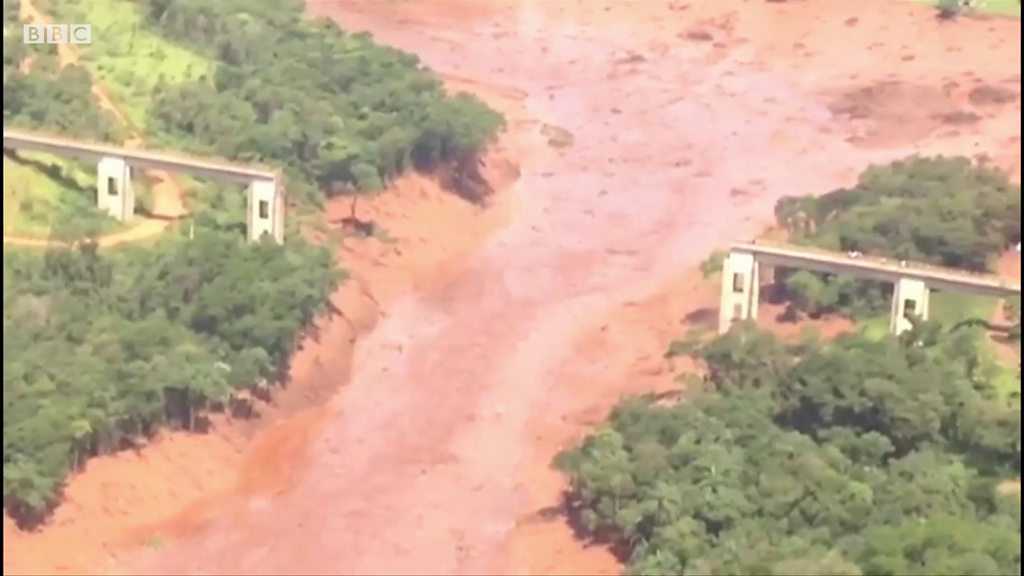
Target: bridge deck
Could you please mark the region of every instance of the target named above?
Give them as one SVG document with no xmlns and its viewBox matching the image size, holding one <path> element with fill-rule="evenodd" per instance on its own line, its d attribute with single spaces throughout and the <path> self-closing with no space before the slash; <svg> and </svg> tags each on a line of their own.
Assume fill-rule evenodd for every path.
<svg viewBox="0 0 1024 576">
<path fill-rule="evenodd" d="M 126 163 L 135 168 L 146 169 L 160 169 L 186 173 L 205 178 L 246 184 L 254 180 L 278 180 L 278 171 L 260 166 L 237 164 L 226 160 L 190 157 L 183 154 L 128 148 L 55 136 L 16 130 L 5 129 L 3 133 L 3 149 L 30 150 L 50 153 L 60 156 L 71 156 L 96 160 L 106 157 L 123 158 Z"/>
<path fill-rule="evenodd" d="M 846 254 L 817 249 L 779 244 L 743 243 L 733 245 L 732 250 L 754 254 L 760 262 L 771 265 L 797 267 L 822 272 L 852 275 L 858 277 L 894 282 L 901 278 L 921 280 L 934 289 L 970 293 L 1000 297 L 1020 294 L 1020 284 L 1006 280 L 991 274 L 983 274 L 943 267 L 908 262 L 904 268 L 898 260 L 864 256 L 853 258 Z"/>
</svg>

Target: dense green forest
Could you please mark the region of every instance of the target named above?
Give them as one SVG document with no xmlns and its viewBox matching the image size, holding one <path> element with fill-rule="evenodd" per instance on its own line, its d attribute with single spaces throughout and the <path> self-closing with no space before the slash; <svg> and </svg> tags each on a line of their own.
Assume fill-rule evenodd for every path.
<svg viewBox="0 0 1024 576">
<path fill-rule="evenodd" d="M 30 128 L 44 127 L 74 136 L 115 141 L 121 138 L 115 119 L 97 107 L 90 94 L 92 79 L 88 71 L 79 66 L 71 66 L 61 69 L 58 63 L 55 45 L 27 45 L 23 43 L 21 23 L 18 17 L 19 0 L 4 0 L 3 93 L 3 125 Z M 20 67 L 28 58 L 31 62 L 31 73 L 24 73 Z"/>
<path fill-rule="evenodd" d="M 260 160 L 289 166 L 330 194 L 376 190 L 412 166 L 423 171 L 451 165 L 450 185 L 466 196 L 477 200 L 490 191 L 477 171 L 478 153 L 504 123 L 501 116 L 470 95 L 447 96 L 439 80 L 421 66 L 416 56 L 375 45 L 366 34 L 347 34 L 329 21 L 309 22 L 302 20 L 302 0 L 223 0 L 142 0 L 153 26 L 169 39 L 192 47 L 218 62 L 216 77 L 156 88 L 154 113 L 160 132 L 201 150 L 210 150 L 227 157 Z"/>
<path fill-rule="evenodd" d="M 791 242 L 824 248 L 931 263 L 980 272 L 987 271 L 996 257 L 1020 240 L 1021 189 L 1001 171 L 963 158 L 927 158 L 913 157 L 883 166 L 871 167 L 863 173 L 854 187 L 837 190 L 821 196 L 785 197 L 777 203 L 775 212 L 778 225 L 788 233 Z M 775 278 L 793 297 L 791 302 L 797 309 L 811 313 L 841 312 L 857 316 L 888 309 L 892 285 L 804 271 L 778 270 Z"/>
<path fill-rule="evenodd" d="M 996 489 L 1001 480 L 1020 474 L 1020 394 L 1007 398 L 996 390 L 980 353 L 978 333 L 965 329 L 949 330 L 924 322 L 899 338 L 872 339 L 857 335 L 826 343 L 810 340 L 788 345 L 746 323 L 690 352 L 706 366 L 706 375 L 683 403 L 673 405 L 652 397 L 630 399 L 617 407 L 606 424 L 556 461 L 571 478 L 570 508 L 583 534 L 628 549 L 628 573 L 645 575 L 726 574 L 806 575 L 875 574 L 982 575 L 1021 574 L 1019 491 Z"/>
<path fill-rule="evenodd" d="M 196 214 L 204 219 L 193 239 L 171 233 L 146 246 L 101 250 L 87 237 L 68 247 L 44 251 L 4 249 L 4 506 L 23 526 L 38 523 L 58 500 L 65 477 L 90 456 L 135 444 L 167 425 L 195 430 L 207 409 L 222 409 L 239 390 L 279 382 L 299 335 L 343 277 L 331 252 L 292 233 L 285 246 L 246 243 L 235 214 Z M 470 97 L 447 98 L 438 81 L 411 56 L 372 43 L 368 37 L 343 34 L 332 25 L 301 21 L 301 3 L 258 0 L 207 3 L 184 0 L 138 3 L 150 16 L 146 24 L 216 61 L 215 76 L 187 84 L 159 83 L 145 128 L 147 142 L 283 166 L 289 191 L 325 190 L 330 194 L 376 190 L 402 170 L 440 170 L 469 197 L 487 193 L 476 173 L 477 155 L 502 123 L 501 117 Z M 23 47 L 19 29 L 5 34 L 4 123 L 94 139 L 121 139 L 125 130 L 98 108 L 89 93 L 93 79 L 85 68 L 70 66 L 60 70 L 52 47 Z M 5 32 L 18 25 L 17 0 L 4 0 Z M 226 200 L 212 203 L 212 211 L 236 205 Z M 29 71 L 18 69 L 26 58 L 33 62 Z"/>
<path fill-rule="evenodd" d="M 42 255 L 28 251 L 4 251 L 4 497 L 7 508 L 21 518 L 29 518 L 52 502 L 66 474 L 92 455 L 115 450 L 151 434 L 165 423 L 192 429 L 194 410 L 227 400 L 231 392 L 266 381 L 277 382 L 301 330 L 323 306 L 325 297 L 338 281 L 329 252 L 296 241 L 282 246 L 268 242 L 249 247 L 244 238 L 209 232 L 192 239 L 166 239 L 156 246 L 103 252 L 87 242 L 74 249 L 53 249 Z"/>
</svg>

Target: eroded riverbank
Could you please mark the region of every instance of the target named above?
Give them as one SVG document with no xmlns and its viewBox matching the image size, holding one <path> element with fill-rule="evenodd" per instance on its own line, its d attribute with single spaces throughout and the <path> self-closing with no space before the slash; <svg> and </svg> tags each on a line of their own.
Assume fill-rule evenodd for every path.
<svg viewBox="0 0 1024 576">
<path fill-rule="evenodd" d="M 396 574 L 615 572 L 617 564 L 604 549 L 583 550 L 561 519 L 538 519 L 537 510 L 556 504 L 562 480 L 547 466 L 556 450 L 601 416 L 621 393 L 667 384 L 661 353 L 688 311 L 713 302 L 691 279 L 693 267 L 715 247 L 756 234 L 769 220 L 780 195 L 824 192 L 849 183 L 866 165 L 914 153 L 988 154 L 1019 173 L 1019 22 L 966 21 L 944 28 L 923 7 L 884 2 L 772 3 L 736 2 L 314 2 L 310 11 L 329 15 L 349 29 L 372 31 L 379 40 L 411 51 L 469 91 L 518 95 L 528 110 L 513 123 L 543 144 L 543 125 L 562 127 L 573 135 L 571 147 L 521 150 L 522 176 L 516 188 L 516 217 L 445 283 L 396 298 L 371 336 L 357 346 L 351 384 L 338 395 L 310 443 L 309 458 L 278 491 L 215 513 L 140 562 L 152 573 Z M 1017 98 L 1001 105 L 974 105 L 967 95 L 982 84 L 1015 90 Z M 978 116 L 972 123 L 952 125 L 957 110 Z"/>
<path fill-rule="evenodd" d="M 627 344 L 596 359 L 575 345 L 604 328 L 596 319 L 653 296 L 718 245 L 756 233 L 771 217 L 773 204 L 782 194 L 825 191 L 848 183 L 865 165 L 916 152 L 972 153 L 1003 148 L 1016 137 L 1020 106 L 985 110 L 978 122 L 954 129 L 944 124 L 943 113 L 965 107 L 958 91 L 981 82 L 1013 84 L 1019 60 L 1018 23 L 967 22 L 950 41 L 921 7 L 842 2 L 793 6 L 725 2 L 688 5 L 663 3 L 316 3 L 310 9 L 420 55 L 432 67 L 482 85 L 498 85 L 527 94 L 526 105 L 539 121 L 571 131 L 574 145 L 525 162 L 518 190 L 523 207 L 515 221 L 478 253 L 469 267 L 441 289 L 413 295 L 396 304 L 375 333 L 357 350 L 352 385 L 339 396 L 309 465 L 292 488 L 238 516 L 223 518 L 170 548 L 157 564 L 161 569 L 195 573 L 474 573 L 507 570 L 557 570 L 557 563 L 537 549 L 532 560 L 516 552 L 517 525 L 545 498 L 529 486 L 571 427 L 575 414 L 626 389 L 638 350 Z M 840 105 L 852 98 L 861 108 L 852 120 Z M 653 315 L 650 323 L 663 328 L 678 321 Z M 565 427 L 536 428 L 537 417 Z M 956 59 L 941 55 L 955 47 Z"/>
</svg>

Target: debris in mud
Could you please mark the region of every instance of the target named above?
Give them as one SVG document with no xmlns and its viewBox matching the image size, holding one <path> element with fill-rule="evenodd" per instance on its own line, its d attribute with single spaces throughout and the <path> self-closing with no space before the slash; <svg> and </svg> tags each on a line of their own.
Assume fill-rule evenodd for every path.
<svg viewBox="0 0 1024 576">
<path fill-rule="evenodd" d="M 344 231 L 353 233 L 359 236 L 365 237 L 369 237 L 374 235 L 376 227 L 374 221 L 366 221 L 350 216 L 348 216 L 341 219 L 340 223 Z"/>
<path fill-rule="evenodd" d="M 646 58 L 642 55 L 634 52 L 631 52 L 626 56 L 615 60 L 615 64 L 633 64 L 645 62 Z"/>
<path fill-rule="evenodd" d="M 566 129 L 548 124 L 544 124 L 540 131 L 542 135 L 548 138 L 547 144 L 555 148 L 563 148 L 572 146 L 574 142 L 574 137 L 572 133 Z"/>
<path fill-rule="evenodd" d="M 975 87 L 970 90 L 968 94 L 968 99 L 971 104 L 977 106 L 997 106 L 1007 104 L 1016 101 L 1021 97 L 1018 91 L 989 84 L 984 84 Z"/>
<path fill-rule="evenodd" d="M 687 31 L 684 35 L 685 39 L 701 42 L 709 42 L 714 40 L 714 36 L 706 30 L 701 28 L 696 28 Z"/>
<path fill-rule="evenodd" d="M 445 189 L 452 191 L 465 200 L 478 204 L 483 202 L 492 194 L 494 190 L 481 171 L 486 168 L 486 162 L 482 159 L 475 158 L 471 156 L 465 156 L 445 166 L 438 173 L 439 181 Z"/>
<path fill-rule="evenodd" d="M 981 120 L 982 116 L 972 112 L 960 110 L 959 110 L 936 115 L 935 118 L 944 124 L 949 125 L 958 126 L 972 124 Z"/>
<path fill-rule="evenodd" d="M 829 110 L 836 119 L 858 122 L 861 134 L 846 141 L 859 145 L 896 145 L 913 141 L 927 136 L 944 125 L 960 125 L 976 121 L 957 105 L 950 84 L 944 86 L 909 83 L 894 80 L 880 82 L 848 88 L 837 94 L 828 105 Z"/>
</svg>

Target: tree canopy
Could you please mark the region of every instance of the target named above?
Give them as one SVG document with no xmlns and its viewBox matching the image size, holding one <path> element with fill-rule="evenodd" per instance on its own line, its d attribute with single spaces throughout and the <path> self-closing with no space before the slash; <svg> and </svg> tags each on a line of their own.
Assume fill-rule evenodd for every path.
<svg viewBox="0 0 1024 576">
<path fill-rule="evenodd" d="M 692 350 L 706 366 L 705 384 L 684 403 L 667 407 L 648 397 L 632 398 L 617 407 L 606 424 L 556 461 L 571 478 L 571 506 L 585 532 L 596 538 L 621 542 L 630 550 L 628 573 L 650 575 L 707 574 L 973 574 L 1020 574 L 1020 495 L 1003 495 L 994 488 L 1001 479 L 1020 472 L 1020 398 L 1000 396 L 987 377 L 975 334 L 964 329 L 948 332 L 925 322 L 899 339 L 874 340 L 850 335 L 829 344 L 811 340 L 788 346 L 751 325 L 739 325 L 729 333 Z"/>
<path fill-rule="evenodd" d="M 331 268 L 333 258 L 328 251 L 301 243 L 247 245 L 243 237 L 203 232 L 194 239 L 166 239 L 153 248 L 101 252 L 87 241 L 74 249 L 54 249 L 44 254 L 18 251 L 4 252 L 4 504 L 21 519 L 34 519 L 54 503 L 65 475 L 92 455 L 115 450 L 154 433 L 161 425 L 192 428 L 195 410 L 226 401 L 232 392 L 266 381 L 279 382 L 301 329 L 322 309 L 327 295 L 341 278 Z"/>
<path fill-rule="evenodd" d="M 871 167 L 862 174 L 854 187 L 836 190 L 821 196 L 791 196 L 780 199 L 775 208 L 776 223 L 788 233 L 792 242 L 823 248 L 930 263 L 980 272 L 988 270 L 994 258 L 1020 240 L 1021 191 L 1019 186 L 1011 183 L 1006 174 L 994 168 L 959 157 L 913 157 L 886 165 Z M 782 270 L 776 276 L 794 297 L 793 304 L 807 313 L 841 311 L 854 315 L 886 308 L 891 294 L 891 285 L 803 271 Z"/>
<path fill-rule="evenodd" d="M 299 335 L 343 278 L 329 249 L 309 244 L 301 234 L 291 234 L 286 245 L 248 244 L 237 230 L 239 215 L 218 213 L 234 203 L 217 201 L 199 218 L 203 224 L 191 240 L 171 233 L 144 247 L 101 250 L 88 238 L 43 252 L 4 248 L 4 506 L 20 523 L 37 523 L 58 500 L 65 477 L 89 457 L 135 443 L 167 425 L 192 429 L 204 409 L 218 408 L 238 390 L 280 381 Z M 480 195 L 476 157 L 502 123 L 502 117 L 470 96 L 447 97 L 441 85 L 413 56 L 376 45 L 366 35 L 348 35 L 327 22 L 304 22 L 301 2 L 272 0 L 191 1 L 138 0 L 149 16 L 145 25 L 216 60 L 216 76 L 191 83 L 158 85 L 145 138 L 151 144 L 268 163 L 285 169 L 288 190 L 325 190 L 328 194 L 378 188 L 404 170 L 445 168 L 466 195 Z M 119 139 L 122 132 L 110 115 L 100 110 L 91 93 L 93 79 L 83 66 L 59 67 L 53 47 L 22 45 L 17 0 L 4 0 L 4 123 L 92 139 Z"/>
<path fill-rule="evenodd" d="M 27 128 L 44 128 L 73 136 L 104 140 L 119 140 L 121 136 L 114 118 L 97 106 L 91 95 L 92 77 L 86 69 L 80 66 L 68 66 L 61 69 L 58 63 L 55 44 L 29 45 L 23 43 L 18 0 L 4 0 L 3 111 L 3 125 Z M 29 70 L 21 68 L 24 62 L 30 62 Z"/>
<path fill-rule="evenodd" d="M 480 197 L 484 183 L 476 174 L 477 156 L 504 122 L 502 117 L 474 97 L 464 94 L 449 98 L 439 80 L 423 67 L 416 56 L 374 44 L 368 34 L 348 34 L 326 20 L 310 22 L 303 19 L 303 3 L 297 0 L 233 0 L 213 2 L 202 0 L 139 0 L 146 8 L 152 27 L 171 40 L 191 47 L 217 61 L 216 77 L 156 88 L 154 112 L 160 134 L 190 147 L 234 158 L 258 160 L 287 165 L 329 194 L 378 189 L 408 169 L 432 170 L 447 164 L 454 166 L 452 184 L 469 197 Z"/>
</svg>

